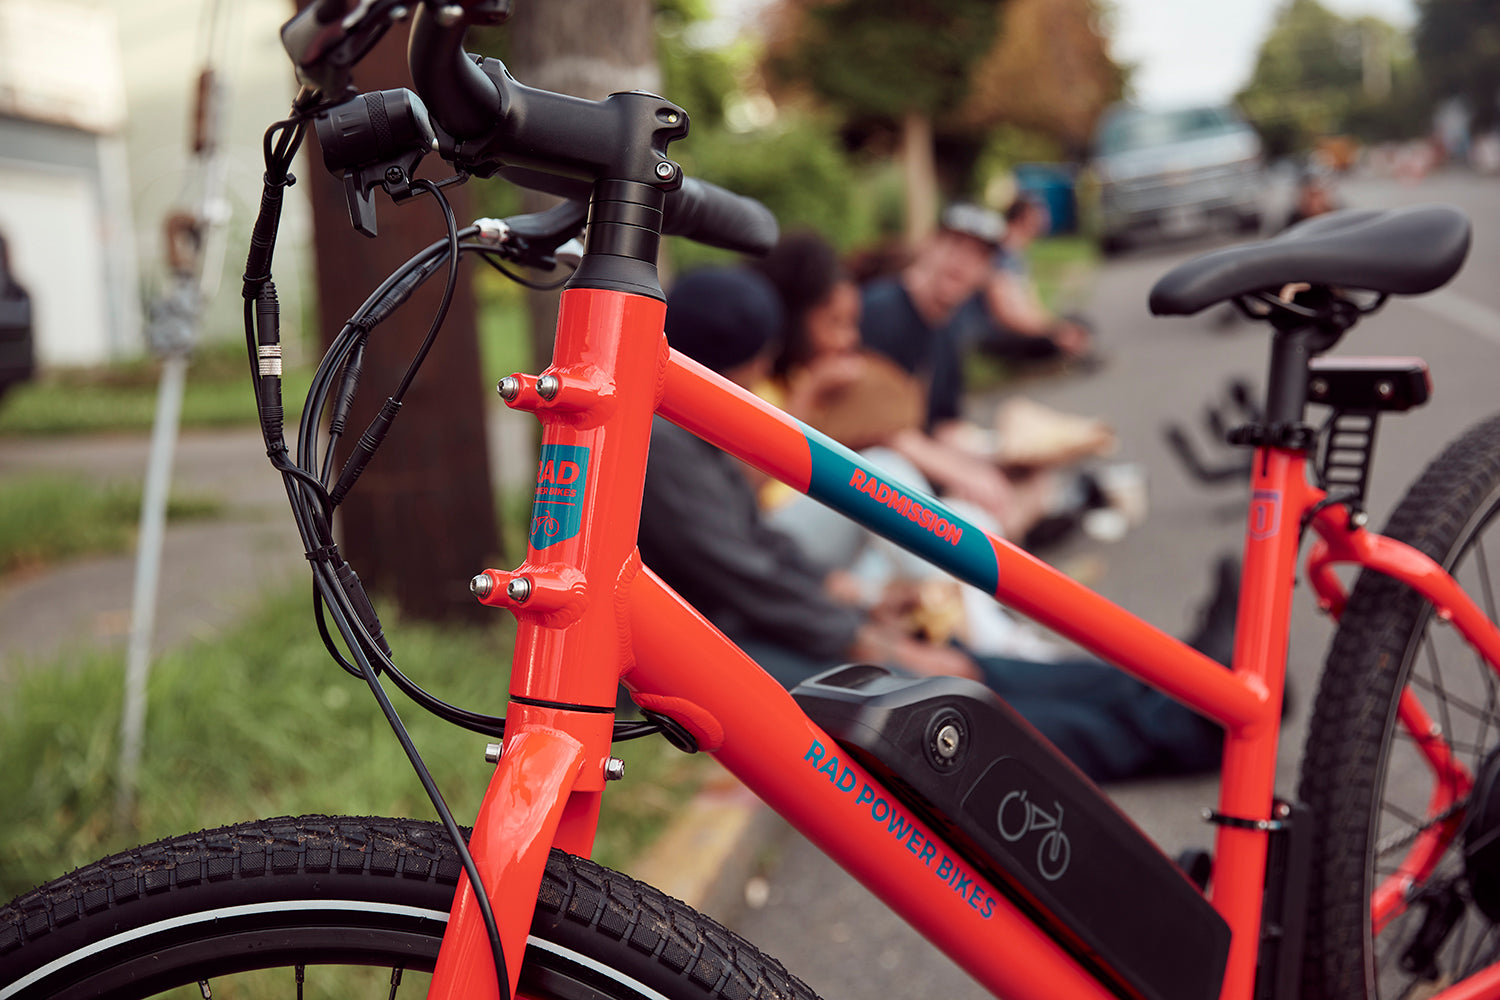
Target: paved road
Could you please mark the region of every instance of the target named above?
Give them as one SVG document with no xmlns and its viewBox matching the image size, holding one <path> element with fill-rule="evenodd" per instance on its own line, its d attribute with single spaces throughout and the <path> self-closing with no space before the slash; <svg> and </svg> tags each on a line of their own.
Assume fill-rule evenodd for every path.
<svg viewBox="0 0 1500 1000">
<path fill-rule="evenodd" d="M 1164 629 L 1180 632 L 1189 626 L 1192 601 L 1203 588 L 1212 555 L 1239 549 L 1243 501 L 1235 487 L 1207 487 L 1191 482 L 1163 444 L 1160 428 L 1170 420 L 1193 420 L 1233 376 L 1260 381 L 1269 339 L 1260 326 L 1242 322 L 1223 327 L 1214 318 L 1152 319 L 1144 306 L 1150 284 L 1175 263 L 1213 244 L 1136 252 L 1102 270 L 1090 307 L 1110 356 L 1109 366 L 1094 375 L 1029 385 L 1025 392 L 1060 409 L 1109 417 L 1119 432 L 1122 456 L 1146 465 L 1151 486 L 1151 517 L 1123 540 L 1091 552 L 1099 591 Z M 1340 349 L 1345 353 L 1422 355 L 1430 362 L 1435 393 L 1428 407 L 1383 423 L 1370 510 L 1379 524 L 1430 455 L 1463 428 L 1497 408 L 1495 385 L 1500 367 L 1500 183 L 1457 173 L 1437 176 L 1413 187 L 1375 181 L 1346 184 L 1344 195 L 1352 207 L 1380 207 L 1448 200 L 1469 210 L 1476 224 L 1475 248 L 1465 271 L 1450 288 L 1419 302 L 1395 301 L 1352 333 Z M 982 989 L 795 833 L 788 832 L 764 852 L 765 905 L 725 913 L 734 927 L 784 962 L 829 1000 L 905 994 L 954 998 L 986 995 Z M 1216 779 L 1141 782 L 1111 789 L 1115 800 L 1169 851 L 1210 842 L 1198 812 L 1215 801 Z M 1293 790 L 1307 715 L 1331 629 L 1303 599 L 1294 617 L 1290 666 L 1294 697 L 1279 774 L 1281 789 Z"/>
</svg>

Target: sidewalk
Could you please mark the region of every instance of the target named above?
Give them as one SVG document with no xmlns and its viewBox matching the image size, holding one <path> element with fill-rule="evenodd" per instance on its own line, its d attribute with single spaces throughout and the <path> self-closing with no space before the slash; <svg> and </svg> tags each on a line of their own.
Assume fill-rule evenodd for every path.
<svg viewBox="0 0 1500 1000">
<path fill-rule="evenodd" d="M 258 432 L 247 430 L 185 432 L 177 445 L 173 490 L 181 494 L 210 497 L 223 504 L 223 514 L 210 520 L 169 525 L 165 535 L 158 613 L 153 648 L 158 652 L 228 625 L 252 607 L 263 590 L 292 584 L 305 562 L 279 479 L 268 467 Z M 0 681 L 22 664 L 49 662 L 71 649 L 123 648 L 129 632 L 135 562 L 133 552 L 77 559 L 0 579 Z M 146 435 L 0 439 L 0 477 L 46 471 L 109 481 L 139 482 L 143 478 L 150 440 Z"/>
<path fill-rule="evenodd" d="M 307 579 L 306 565 L 280 477 L 270 469 L 257 429 L 183 430 L 174 452 L 173 493 L 216 499 L 224 511 L 211 519 L 168 525 L 165 536 L 154 646 L 156 653 L 228 626 L 253 607 L 265 591 L 292 586 Z M 21 665 L 50 662 L 71 649 L 124 648 L 130 628 L 135 559 L 134 552 L 69 560 L 37 570 L 0 578 L 0 683 Z M 141 434 L 0 438 L 0 478 L 48 471 L 103 481 L 142 482 L 147 464 L 149 435 Z M 490 416 L 490 461 L 498 489 L 511 489 L 535 475 L 530 419 L 498 407 Z"/>
</svg>

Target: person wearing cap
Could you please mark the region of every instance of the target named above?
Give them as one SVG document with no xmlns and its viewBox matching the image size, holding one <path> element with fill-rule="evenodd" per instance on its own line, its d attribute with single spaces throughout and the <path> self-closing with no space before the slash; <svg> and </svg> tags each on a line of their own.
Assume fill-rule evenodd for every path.
<svg viewBox="0 0 1500 1000">
<path fill-rule="evenodd" d="M 917 379 L 925 392 L 925 448 L 903 452 L 941 493 L 978 505 L 998 524 L 1006 538 L 1021 539 L 1045 515 L 1051 502 L 1043 490 L 1019 490 L 990 457 L 974 450 L 975 428 L 962 419 L 963 382 L 961 308 L 979 293 L 990 274 L 991 260 L 1005 229 L 999 213 L 971 204 L 954 204 L 943 212 L 938 231 L 924 243 L 899 273 L 867 283 L 861 291 L 860 333 L 865 346 L 886 356 Z"/>
<path fill-rule="evenodd" d="M 1089 658 L 1043 662 L 997 657 L 973 657 L 957 646 L 926 643 L 834 596 L 823 573 L 804 556 L 794 541 L 764 521 L 747 471 L 738 460 L 660 417 L 654 422 L 643 494 L 639 546 L 643 561 L 783 685 L 789 688 L 821 671 L 848 662 L 878 663 L 915 675 L 957 675 L 983 680 L 1077 765 L 1096 780 L 1207 770 L 1217 764 L 1222 736 L 1216 726 L 1137 681 Z M 743 269 L 711 269 L 682 276 L 669 294 L 665 331 L 670 346 L 742 386 L 752 386 L 767 374 L 782 316 L 776 293 L 762 276 Z M 1232 648 L 1234 595 L 1225 593 L 1212 602 L 1196 645 L 1206 654 L 1223 660 Z"/>
</svg>

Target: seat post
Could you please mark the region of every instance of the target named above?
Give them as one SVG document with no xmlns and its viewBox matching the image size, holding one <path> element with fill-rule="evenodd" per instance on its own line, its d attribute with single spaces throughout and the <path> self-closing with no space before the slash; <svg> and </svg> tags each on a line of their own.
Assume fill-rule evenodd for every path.
<svg viewBox="0 0 1500 1000">
<path fill-rule="evenodd" d="M 1324 332 L 1314 324 L 1288 329 L 1278 329 L 1273 336 L 1269 368 L 1265 420 L 1269 427 L 1285 426 L 1290 427 L 1302 424 L 1306 410 L 1310 360 L 1315 353 L 1314 342 L 1325 338 Z"/>
</svg>

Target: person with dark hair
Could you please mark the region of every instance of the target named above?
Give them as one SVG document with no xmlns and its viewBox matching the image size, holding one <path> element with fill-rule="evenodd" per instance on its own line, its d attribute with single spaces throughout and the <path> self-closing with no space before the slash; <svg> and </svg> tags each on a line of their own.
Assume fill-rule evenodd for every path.
<svg viewBox="0 0 1500 1000">
<path fill-rule="evenodd" d="M 1024 194 L 1017 196 L 1005 213 L 1005 235 L 999 240 L 992 262 L 992 269 L 980 299 L 989 321 L 977 344 L 984 352 L 1018 362 L 1080 357 L 1088 356 L 1093 340 L 1089 327 L 1078 317 L 1057 317 L 1043 304 L 1035 286 L 1027 254 L 1032 243 L 1050 229 L 1050 216 L 1043 202 Z"/>
<path fill-rule="evenodd" d="M 1217 763 L 1221 739 L 1218 727 L 1133 679 L 1088 658 L 1049 662 L 973 655 L 954 645 L 923 642 L 894 625 L 835 598 L 819 568 L 809 562 L 791 539 L 764 521 L 744 467 L 732 457 L 659 417 L 655 420 L 643 498 L 639 545 L 644 561 L 782 684 L 790 687 L 823 670 L 852 660 L 878 663 L 916 675 L 959 675 L 982 680 L 1003 697 L 1062 752 L 1096 780 L 1207 770 Z M 666 332 L 669 345 L 741 385 L 751 385 L 768 370 L 784 315 L 774 290 L 763 277 L 745 269 L 716 269 L 684 275 L 669 293 Z M 1230 586 L 1210 604 L 1195 644 L 1209 656 L 1226 659 L 1232 649 L 1234 597 Z"/>
</svg>

